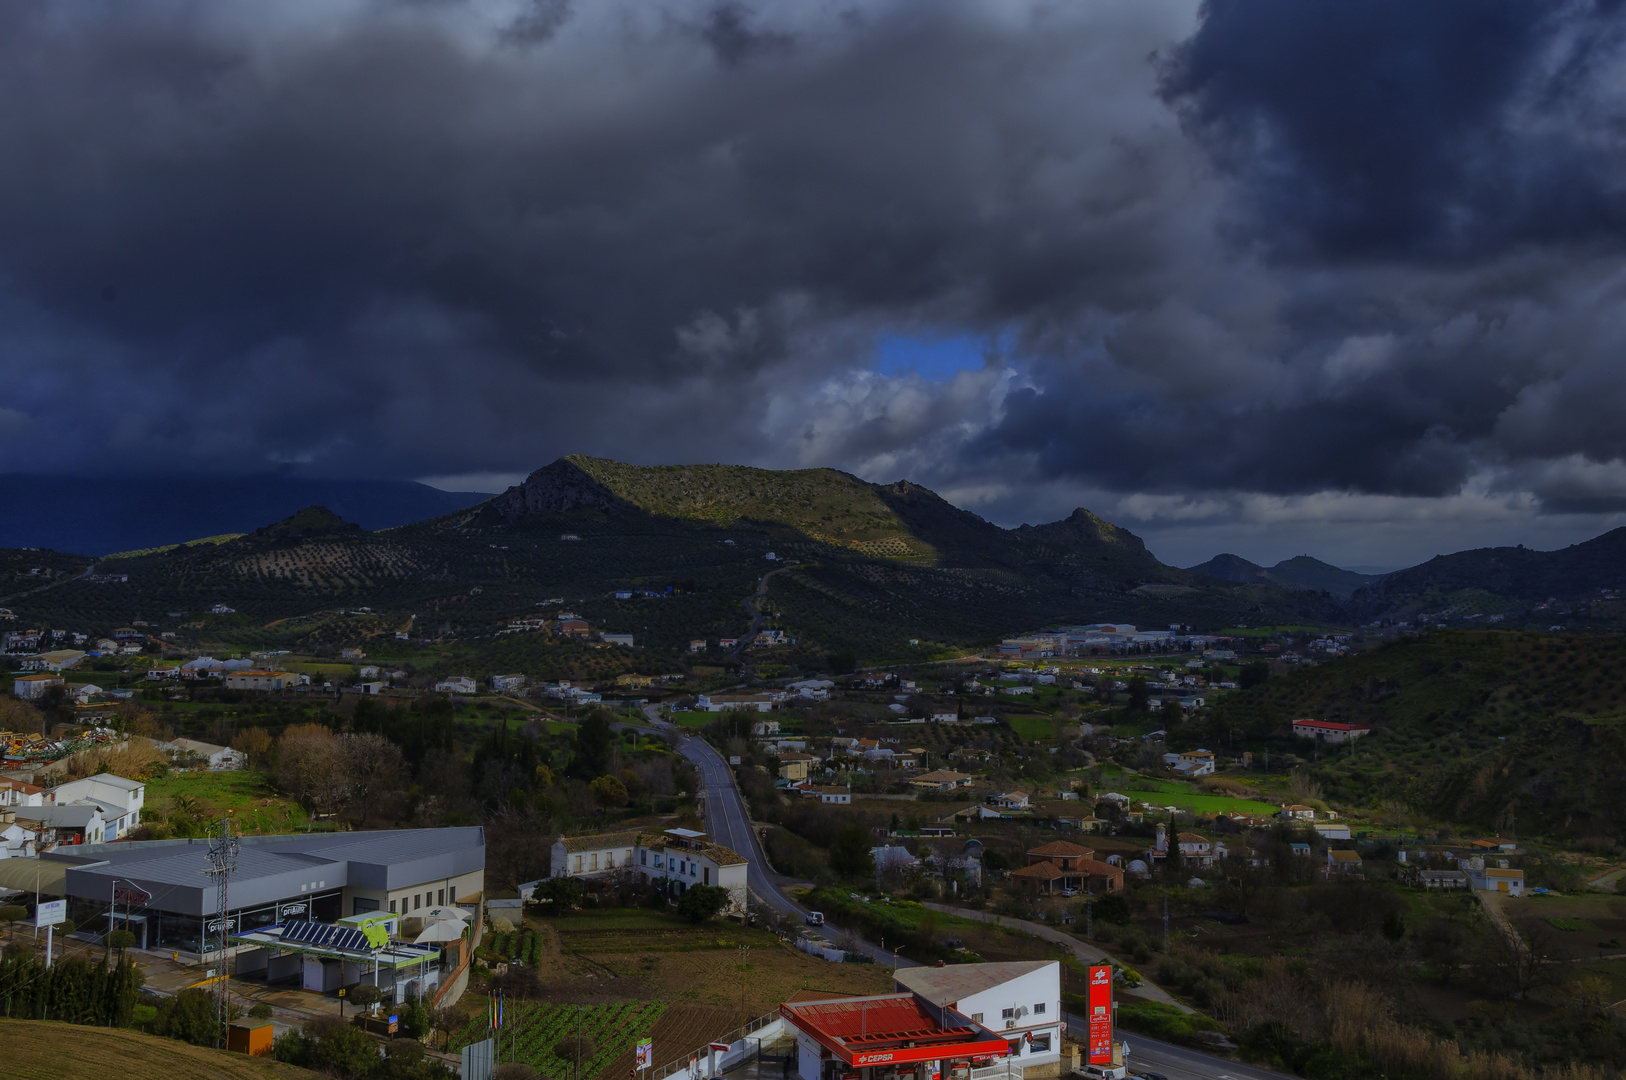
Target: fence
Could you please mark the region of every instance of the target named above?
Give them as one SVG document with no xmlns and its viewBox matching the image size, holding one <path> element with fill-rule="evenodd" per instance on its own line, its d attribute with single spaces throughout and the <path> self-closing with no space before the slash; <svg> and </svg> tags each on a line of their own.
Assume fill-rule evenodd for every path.
<svg viewBox="0 0 1626 1080">
<path fill-rule="evenodd" d="M 710 1041 L 730 1044 L 728 1049 L 717 1062 L 717 1071 L 720 1073 L 738 1064 L 758 1049 L 748 1044 L 748 1037 L 779 1021 L 781 1017 L 776 1011 L 761 1016 L 717 1039 Z M 709 1062 L 711 1051 L 709 1042 L 653 1071 L 653 1080 L 663 1080 L 675 1073 L 687 1071 L 691 1061 Z"/>
</svg>

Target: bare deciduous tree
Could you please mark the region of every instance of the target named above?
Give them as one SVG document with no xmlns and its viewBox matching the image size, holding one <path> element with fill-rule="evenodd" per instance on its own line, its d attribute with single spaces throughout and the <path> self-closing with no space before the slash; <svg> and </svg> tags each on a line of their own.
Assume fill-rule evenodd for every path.
<svg viewBox="0 0 1626 1080">
<path fill-rule="evenodd" d="M 365 826 L 369 815 L 381 802 L 394 797 L 404 784 L 407 773 L 406 763 L 400 747 L 377 732 L 345 735 L 340 744 L 349 802 L 361 825 Z"/>
<path fill-rule="evenodd" d="M 345 770 L 337 737 L 327 728 L 318 724 L 290 725 L 278 742 L 279 782 L 284 791 L 320 815 L 332 815 L 343 802 L 346 794 Z"/>
</svg>

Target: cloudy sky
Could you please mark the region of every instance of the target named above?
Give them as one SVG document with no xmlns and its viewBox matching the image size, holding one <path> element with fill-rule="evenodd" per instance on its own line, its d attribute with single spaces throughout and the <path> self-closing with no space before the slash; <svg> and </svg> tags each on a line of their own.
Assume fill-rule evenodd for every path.
<svg viewBox="0 0 1626 1080">
<path fill-rule="evenodd" d="M 1347 565 L 1388 567 L 1483 543 L 1560 546 L 1626 522 L 1626 16 L 1614 0 L 865 0 L 278 0 L 112 0 L 0 8 L 0 469 L 76 473 L 265 472 L 428 479 L 444 487 L 494 489 L 565 452 L 640 461 L 843 467 L 871 480 L 915 479 L 1002 524 L 1053 519 L 1082 504 L 1141 533 L 1165 560 L 1188 565 L 1224 549 L 1266 562 L 1308 551 Z"/>
</svg>

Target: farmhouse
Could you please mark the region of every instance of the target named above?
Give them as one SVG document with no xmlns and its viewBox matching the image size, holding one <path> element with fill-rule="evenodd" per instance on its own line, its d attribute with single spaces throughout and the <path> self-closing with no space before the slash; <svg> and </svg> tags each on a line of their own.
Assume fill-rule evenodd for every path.
<svg viewBox="0 0 1626 1080">
<path fill-rule="evenodd" d="M 308 677 L 285 671 L 278 671 L 254 669 L 225 673 L 223 686 L 227 689 L 274 691 L 294 688 L 308 682 Z"/>
<path fill-rule="evenodd" d="M 936 770 L 911 779 L 910 786 L 920 790 L 948 791 L 955 788 L 968 786 L 972 780 L 971 776 L 947 770 Z"/>
<path fill-rule="evenodd" d="M 1354 725 L 1314 719 L 1300 719 L 1293 722 L 1293 734 L 1297 736 L 1335 745 L 1351 742 L 1358 738 L 1370 733 L 1372 729 L 1369 725 Z"/>
<path fill-rule="evenodd" d="M 747 860 L 729 848 L 707 841 L 705 833 L 678 828 L 660 834 L 631 832 L 559 838 L 552 847 L 552 875 L 599 880 L 618 873 L 633 875 L 637 880 L 662 886 L 672 895 L 678 895 L 695 885 L 719 886 L 729 890 L 731 899 L 726 914 L 743 914 L 747 903 Z"/>
</svg>

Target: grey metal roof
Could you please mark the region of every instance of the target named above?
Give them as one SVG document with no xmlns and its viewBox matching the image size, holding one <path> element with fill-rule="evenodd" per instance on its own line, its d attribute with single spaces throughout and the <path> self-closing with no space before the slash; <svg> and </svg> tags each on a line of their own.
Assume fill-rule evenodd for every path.
<svg viewBox="0 0 1626 1080">
<path fill-rule="evenodd" d="M 994 987 L 1018 977 L 1058 963 L 1052 960 L 1038 961 L 1002 962 L 956 965 L 940 968 L 921 967 L 900 969 L 894 972 L 895 984 L 902 989 L 911 991 L 938 1005 L 950 1005 L 968 996 Z"/>
<path fill-rule="evenodd" d="M 230 907 L 256 906 L 346 886 L 380 889 L 394 889 L 483 870 L 485 850 L 482 828 L 458 828 L 242 837 L 230 889 Z M 191 839 L 80 845 L 68 851 L 47 853 L 47 860 L 72 862 L 66 873 L 66 892 L 72 896 L 99 900 L 108 896 L 114 881 L 134 883 L 153 895 L 152 907 L 189 914 L 212 914 L 215 910 L 214 884 L 209 876 L 208 839 Z"/>
<path fill-rule="evenodd" d="M 61 806 L 17 807 L 13 808 L 18 819 L 38 821 L 54 828 L 85 828 L 93 821 L 97 813 L 102 811 L 102 807 L 86 802 Z"/>
</svg>

